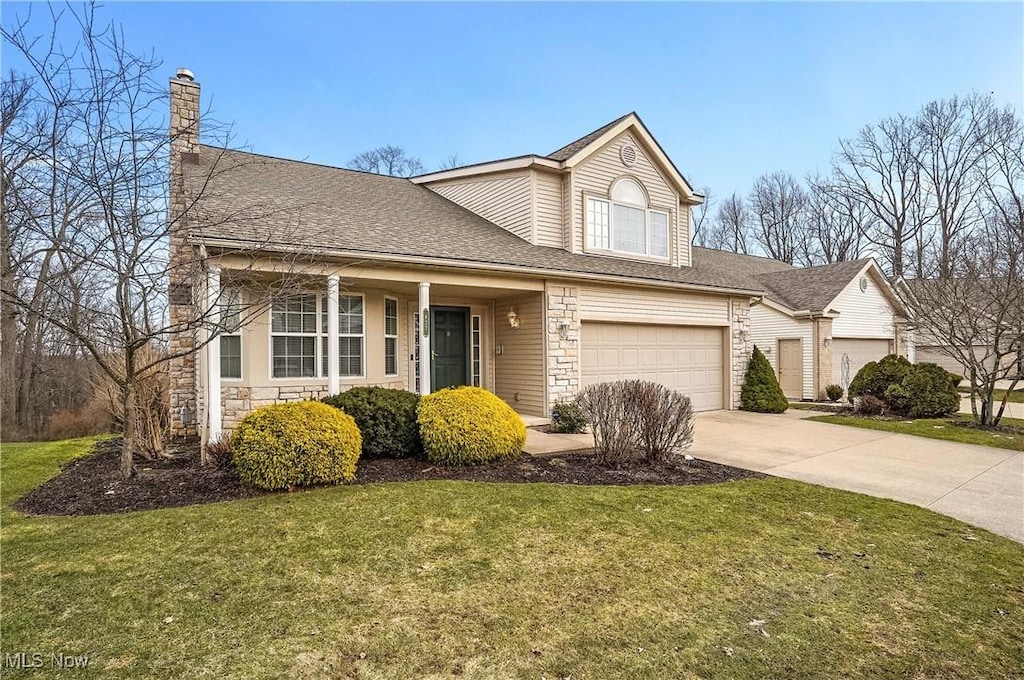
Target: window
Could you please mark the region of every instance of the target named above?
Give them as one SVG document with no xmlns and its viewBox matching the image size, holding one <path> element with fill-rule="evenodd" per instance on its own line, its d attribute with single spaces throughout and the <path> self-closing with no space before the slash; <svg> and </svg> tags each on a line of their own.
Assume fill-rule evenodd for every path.
<svg viewBox="0 0 1024 680">
<path fill-rule="evenodd" d="M 587 222 L 588 246 L 593 249 L 610 250 L 665 258 L 669 257 L 669 213 L 648 208 L 646 195 L 638 183 L 629 179 L 618 180 L 612 190 L 611 200 L 591 197 L 587 199 Z"/>
<path fill-rule="evenodd" d="M 290 296 L 276 300 L 272 303 L 271 316 L 272 364 L 272 378 L 317 377 L 316 364 L 318 335 L 317 318 L 318 297 L 312 294 Z"/>
<path fill-rule="evenodd" d="M 362 295 L 339 295 L 338 329 L 339 333 L 339 377 L 363 377 L 364 336 L 364 303 Z M 328 376 L 328 363 L 327 342 L 328 326 L 327 299 L 324 295 L 321 299 L 322 375 Z"/>
<path fill-rule="evenodd" d="M 471 382 L 472 386 L 481 387 L 481 317 L 477 315 L 472 316 L 471 337 L 472 342 L 471 373 Z"/>
<path fill-rule="evenodd" d="M 391 298 L 385 298 L 384 305 L 384 349 L 385 375 L 395 377 L 398 373 L 398 300 Z"/>
<path fill-rule="evenodd" d="M 241 360 L 241 345 L 240 322 L 241 313 L 240 290 L 236 288 L 223 288 L 218 302 L 221 332 L 219 337 L 220 351 L 220 367 L 221 377 L 227 379 L 241 379 L 242 375 Z"/>
</svg>

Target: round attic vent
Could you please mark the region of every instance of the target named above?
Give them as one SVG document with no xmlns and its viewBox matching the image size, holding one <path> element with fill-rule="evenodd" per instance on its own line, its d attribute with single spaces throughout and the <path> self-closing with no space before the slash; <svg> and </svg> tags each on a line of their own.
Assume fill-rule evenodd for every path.
<svg viewBox="0 0 1024 680">
<path fill-rule="evenodd" d="M 868 288 L 868 281 L 866 277 L 862 277 L 859 283 L 859 285 L 861 292 L 866 292 Z"/>
<path fill-rule="evenodd" d="M 632 166 L 636 161 L 636 151 L 634 147 L 628 144 L 622 146 L 620 150 L 620 156 L 621 160 L 625 166 Z"/>
</svg>

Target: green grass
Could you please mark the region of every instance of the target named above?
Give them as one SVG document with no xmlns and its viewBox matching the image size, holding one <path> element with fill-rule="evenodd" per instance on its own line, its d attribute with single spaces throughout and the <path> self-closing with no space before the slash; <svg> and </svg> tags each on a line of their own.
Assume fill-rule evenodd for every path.
<svg viewBox="0 0 1024 680">
<path fill-rule="evenodd" d="M 965 427 L 954 424 L 954 420 L 964 423 L 972 422 L 972 416 L 960 413 L 955 418 L 883 420 L 843 414 L 830 414 L 808 418 L 809 420 L 924 437 L 962 443 L 1008 449 L 1016 451 L 1024 451 L 1024 434 L 1005 430 L 995 430 Z M 1002 425 L 1024 431 L 1024 420 L 1003 417 L 1000 421 Z"/>
<path fill-rule="evenodd" d="M 1015 389 L 1010 392 L 1008 402 L 1015 403 L 1024 403 L 1024 389 Z M 1000 389 L 996 389 L 993 391 L 995 403 L 998 405 L 1002 400 L 1006 394 L 1006 390 Z M 960 387 L 959 392 L 964 396 L 969 396 L 970 392 L 969 388 Z"/>
<path fill-rule="evenodd" d="M 1021 678 L 1024 661 L 1024 547 L 924 509 L 782 479 L 766 479 L 703 487 L 588 487 L 440 482 L 341 487 L 202 506 L 112 516 L 23 518 L 5 509 L 2 530 L 3 652 L 89 654 L 91 669 L 74 677 L 177 678 L 656 678 L 943 678 Z M 84 452 L 86 443 L 3 446 L 0 494 L 4 505 L 57 471 L 60 461 Z M 4 678 L 31 674 L 6 668 Z M 819 547 L 840 557 L 825 560 Z"/>
</svg>

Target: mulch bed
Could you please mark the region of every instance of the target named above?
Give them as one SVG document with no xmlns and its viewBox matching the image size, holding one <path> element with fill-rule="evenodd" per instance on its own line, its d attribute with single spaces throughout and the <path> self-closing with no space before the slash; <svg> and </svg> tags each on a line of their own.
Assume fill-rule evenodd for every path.
<svg viewBox="0 0 1024 680">
<path fill-rule="evenodd" d="M 88 515 L 117 513 L 201 504 L 259 496 L 269 493 L 243 485 L 230 464 L 215 468 L 202 468 L 199 464 L 199 449 L 196 440 L 178 441 L 169 449 L 171 457 L 155 461 L 142 461 L 137 464 L 138 474 L 126 482 L 119 473 L 120 440 L 114 439 L 99 443 L 93 453 L 68 463 L 59 474 L 17 501 L 13 507 L 20 512 L 37 515 Z M 589 450 L 535 456 L 525 453 L 513 459 L 491 464 L 469 467 L 440 467 L 420 459 L 368 459 L 359 462 L 355 484 L 440 480 L 516 483 L 545 483 L 587 485 L 697 485 L 766 477 L 759 473 L 700 460 L 664 466 L 611 469 L 598 464 Z"/>
</svg>

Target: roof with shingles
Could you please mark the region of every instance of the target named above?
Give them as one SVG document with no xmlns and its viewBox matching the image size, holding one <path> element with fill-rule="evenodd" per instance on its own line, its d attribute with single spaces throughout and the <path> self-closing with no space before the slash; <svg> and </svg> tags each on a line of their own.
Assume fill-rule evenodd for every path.
<svg viewBox="0 0 1024 680">
<path fill-rule="evenodd" d="M 570 158 L 599 138 L 609 130 L 631 115 L 636 115 L 635 112 L 630 112 L 614 120 L 592 132 L 574 141 L 547 155 L 548 158 L 559 161 L 564 161 Z"/>
<path fill-rule="evenodd" d="M 709 271 L 720 271 L 727 272 L 749 285 L 763 289 L 766 297 L 795 311 L 823 312 L 860 271 L 870 262 L 870 258 L 806 268 L 796 267 L 787 263 L 769 258 L 694 247 L 693 252 L 694 266 Z"/>
<path fill-rule="evenodd" d="M 716 268 L 676 267 L 612 257 L 570 253 L 561 249 L 533 245 L 482 217 L 409 180 L 207 146 L 201 146 L 198 165 L 186 165 L 188 184 L 197 200 L 198 226 L 193 233 L 197 238 L 300 251 L 311 254 L 337 252 L 372 255 L 414 256 L 424 260 L 495 265 L 516 269 L 624 277 L 640 283 L 680 284 L 758 294 L 762 288 Z"/>
</svg>

